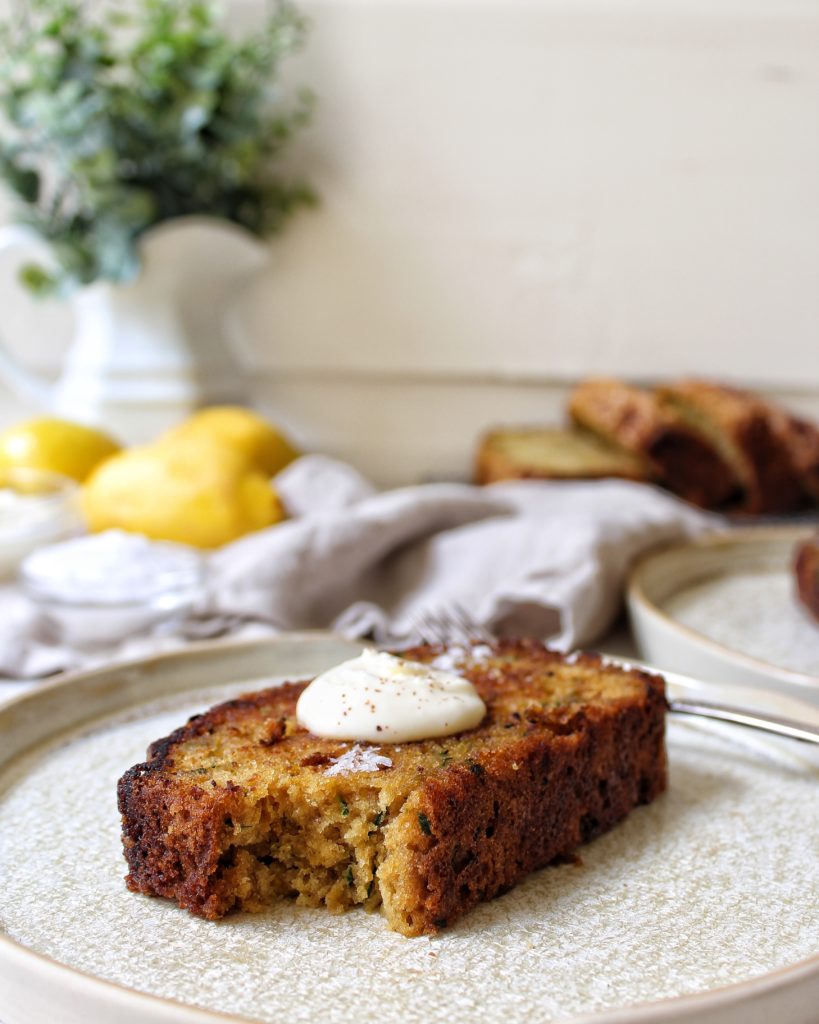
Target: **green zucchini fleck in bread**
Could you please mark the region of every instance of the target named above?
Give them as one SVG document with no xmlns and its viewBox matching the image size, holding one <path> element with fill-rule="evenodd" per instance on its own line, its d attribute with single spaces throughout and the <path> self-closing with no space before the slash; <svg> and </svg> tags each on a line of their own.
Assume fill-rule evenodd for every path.
<svg viewBox="0 0 819 1024">
<path fill-rule="evenodd" d="M 564 856 L 611 827 L 637 805 L 651 801 L 666 787 L 663 679 L 640 671 L 607 666 L 595 655 L 564 657 L 533 641 L 505 641 L 461 649 L 426 646 L 405 653 L 410 659 L 429 662 L 441 659 L 472 681 L 488 706 L 486 718 L 476 729 L 443 739 L 371 747 L 323 739 L 306 732 L 295 720 L 295 704 L 305 684 L 286 684 L 216 706 L 150 747 L 147 761 L 126 771 L 118 786 L 128 886 L 135 892 L 167 897 L 193 913 L 213 920 L 235 910 L 259 911 L 282 896 L 338 912 L 357 905 L 382 909 L 390 928 L 409 936 L 436 932 L 479 903 L 499 895 L 530 872 Z"/>
</svg>

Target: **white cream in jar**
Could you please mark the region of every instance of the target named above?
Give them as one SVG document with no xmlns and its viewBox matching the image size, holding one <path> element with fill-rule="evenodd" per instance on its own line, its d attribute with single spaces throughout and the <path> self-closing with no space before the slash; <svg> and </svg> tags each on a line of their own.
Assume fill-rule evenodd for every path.
<svg viewBox="0 0 819 1024">
<path fill-rule="evenodd" d="M 486 707 L 473 685 L 465 678 L 454 673 L 382 652 L 364 650 L 360 656 L 337 665 L 313 680 L 302 693 L 297 705 L 297 718 L 300 724 L 316 735 L 333 739 L 393 743 L 430 739 L 449 735 L 477 727 L 485 715 Z"/>
<path fill-rule="evenodd" d="M 77 486 L 73 480 L 45 471 L 16 468 L 0 472 L 0 578 L 12 576 L 24 558 L 40 546 L 54 542 L 81 531 L 82 523 L 75 505 Z"/>
<path fill-rule="evenodd" d="M 20 576 L 25 591 L 47 617 L 63 642 L 79 647 L 107 645 L 151 629 L 159 623 L 188 614 L 201 598 L 205 584 L 206 565 L 199 551 L 179 544 L 152 541 L 143 536 L 116 530 L 109 530 L 41 548 L 28 556 L 21 566 Z"/>
</svg>

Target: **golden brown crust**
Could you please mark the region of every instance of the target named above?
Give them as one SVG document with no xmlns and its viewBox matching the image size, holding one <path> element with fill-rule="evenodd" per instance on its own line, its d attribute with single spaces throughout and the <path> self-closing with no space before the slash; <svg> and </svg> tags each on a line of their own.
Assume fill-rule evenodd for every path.
<svg viewBox="0 0 819 1024">
<path fill-rule="evenodd" d="M 607 444 L 594 436 L 583 431 L 557 428 L 533 428 L 498 428 L 487 433 L 480 440 L 475 460 L 474 478 L 476 483 L 483 484 L 516 479 L 552 479 L 557 480 L 618 478 L 645 482 L 652 478 L 651 469 L 645 461 L 630 453 Z"/>
<path fill-rule="evenodd" d="M 582 382 L 569 398 L 569 412 L 574 422 L 596 433 L 604 439 L 648 460 L 663 483 L 682 498 L 704 507 L 719 508 L 735 500 L 739 489 L 736 476 L 725 460 L 707 440 L 689 427 L 653 394 L 614 379 L 595 378 Z"/>
<path fill-rule="evenodd" d="M 638 804 L 651 802 L 665 787 L 663 747 L 663 701 L 657 694 L 653 708 L 626 707 L 615 717 L 582 711 L 563 723 L 564 734 L 525 736 L 507 756 L 487 754 L 476 761 L 479 773 L 460 767 L 445 779 L 432 777 L 424 785 L 416 805 L 428 818 L 430 835 L 419 836 L 420 845 L 409 855 L 386 862 L 392 874 L 400 873 L 406 884 L 415 883 L 416 903 L 410 910 L 412 929 L 425 932 L 445 927 L 480 902 L 491 899 L 519 883 L 528 873 L 570 855 L 575 849 L 609 829 Z M 391 881 L 387 873 L 381 885 Z"/>
<path fill-rule="evenodd" d="M 450 923 L 479 901 L 494 897 L 532 871 L 568 853 L 665 789 L 664 684 L 658 676 L 606 666 L 593 654 L 570 660 L 532 641 L 499 641 L 486 657 L 466 653 L 459 671 L 471 679 L 488 705 L 488 716 L 477 730 L 440 740 L 380 747 L 394 762 L 389 769 L 329 778 L 326 767 L 346 745 L 312 736 L 294 723 L 295 702 L 304 684 L 289 684 L 217 706 L 151 746 L 148 760 L 124 773 L 118 789 L 129 887 L 137 892 L 168 897 L 197 914 L 214 919 L 235 908 L 258 909 L 277 895 L 297 894 L 300 900 L 341 909 L 359 902 L 375 908 L 381 899 L 390 926 L 408 935 L 432 932 Z M 417 660 L 432 660 L 443 652 L 441 647 L 424 647 L 406 653 Z M 308 863 L 301 851 L 310 842 L 318 851 Z M 316 847 L 318 833 L 331 839 Z"/>
<path fill-rule="evenodd" d="M 789 512 L 799 507 L 803 499 L 803 486 L 795 470 L 786 446 L 771 425 L 770 408 L 755 395 L 708 381 L 688 379 L 657 389 L 660 400 L 697 424 L 717 443 L 741 481 L 744 492 L 743 510 L 755 514 Z"/>
<path fill-rule="evenodd" d="M 659 405 L 650 393 L 612 378 L 590 378 L 580 383 L 570 395 L 568 406 L 569 414 L 574 421 L 628 450 L 648 456 L 658 437 L 674 426 L 673 420 Z"/>
<path fill-rule="evenodd" d="M 819 533 L 815 536 L 801 543 L 797 548 L 794 564 L 798 596 L 803 606 L 814 619 L 819 623 Z"/>
</svg>

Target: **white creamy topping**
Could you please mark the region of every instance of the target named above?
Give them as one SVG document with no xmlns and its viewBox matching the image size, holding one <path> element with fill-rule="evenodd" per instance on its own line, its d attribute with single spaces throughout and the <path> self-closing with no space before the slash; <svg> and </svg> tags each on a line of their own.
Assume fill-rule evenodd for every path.
<svg viewBox="0 0 819 1024">
<path fill-rule="evenodd" d="M 3 535 L 19 532 L 30 532 L 34 525 L 55 516 L 55 494 L 30 494 L 22 493 L 13 488 L 0 486 L 0 531 Z"/>
<path fill-rule="evenodd" d="M 201 582 L 204 563 L 198 551 L 179 544 L 152 541 L 141 535 L 115 530 L 101 532 L 41 548 L 27 558 L 22 567 L 24 579 L 40 593 L 53 599 L 69 602 L 131 603 L 147 600 L 171 587 L 196 586 Z"/>
<path fill-rule="evenodd" d="M 52 543 L 81 530 L 82 524 L 73 503 L 74 487 L 67 481 L 64 491 L 49 490 L 38 493 L 26 493 L 12 485 L 4 486 L 0 482 L 0 577 L 11 574 L 25 557 L 40 545 Z"/>
<path fill-rule="evenodd" d="M 397 743 L 446 736 L 476 727 L 487 712 L 485 705 L 469 681 L 450 672 L 381 652 L 364 650 L 360 656 L 336 666 L 319 676 L 304 690 L 297 704 L 297 720 L 312 733 L 329 738 Z"/>
</svg>

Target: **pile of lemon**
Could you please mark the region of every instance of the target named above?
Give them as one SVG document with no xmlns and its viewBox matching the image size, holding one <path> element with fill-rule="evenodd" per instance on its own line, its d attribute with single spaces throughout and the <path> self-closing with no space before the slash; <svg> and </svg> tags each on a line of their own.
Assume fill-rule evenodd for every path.
<svg viewBox="0 0 819 1024">
<path fill-rule="evenodd" d="M 22 423 L 0 435 L 0 468 L 29 467 L 59 473 L 81 482 L 81 506 L 89 528 L 93 531 L 117 528 L 142 534 L 153 539 L 173 541 L 211 549 L 284 519 L 284 511 L 270 479 L 300 454 L 282 432 L 253 411 L 241 407 L 223 406 L 204 409 L 151 444 L 124 449 L 102 431 L 60 419 L 42 418 Z"/>
</svg>

